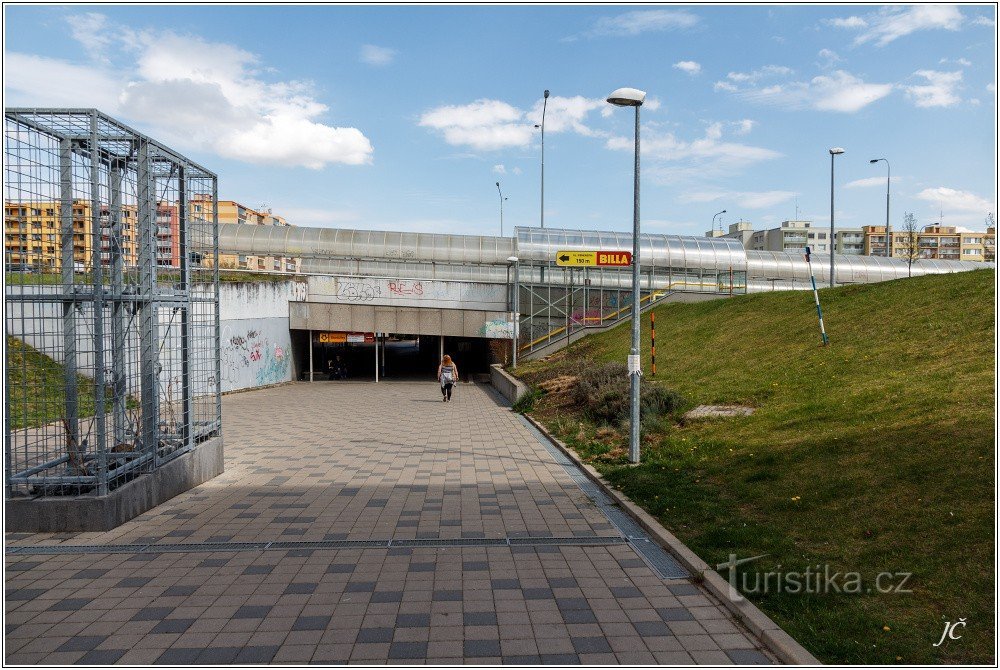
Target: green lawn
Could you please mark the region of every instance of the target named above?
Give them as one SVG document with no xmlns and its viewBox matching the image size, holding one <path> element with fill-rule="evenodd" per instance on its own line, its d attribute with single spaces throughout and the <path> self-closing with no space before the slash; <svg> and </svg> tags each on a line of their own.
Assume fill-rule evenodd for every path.
<svg viewBox="0 0 1000 670">
<path fill-rule="evenodd" d="M 656 309 L 658 377 L 650 378 L 648 317 L 643 322 L 644 384 L 667 384 L 695 403 L 738 403 L 755 407 L 753 417 L 663 425 L 643 438 L 643 465 L 631 468 L 606 454 L 620 454 L 628 430 L 600 430 L 582 420 L 558 393 L 541 397 L 532 412 L 711 565 L 724 562 L 731 555 L 768 557 L 743 566 L 751 584 L 757 571 L 801 571 L 816 565 L 860 573 L 866 589 L 880 572 L 913 573 L 905 586 L 913 593 L 809 594 L 770 593 L 749 598 L 824 663 L 994 663 L 995 332 L 993 269 L 838 288 L 820 291 L 831 347 L 822 348 L 811 292 L 757 294 L 695 304 L 670 304 Z M 581 362 L 624 361 L 629 349 L 629 323 L 584 339 L 565 353 L 520 366 L 518 372 L 530 385 L 578 370 Z M 967 622 L 961 638 L 934 648 L 947 620 Z"/>
</svg>

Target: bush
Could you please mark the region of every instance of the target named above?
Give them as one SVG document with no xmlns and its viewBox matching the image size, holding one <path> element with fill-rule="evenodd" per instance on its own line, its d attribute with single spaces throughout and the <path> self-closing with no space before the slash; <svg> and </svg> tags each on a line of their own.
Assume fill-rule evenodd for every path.
<svg viewBox="0 0 1000 670">
<path fill-rule="evenodd" d="M 573 400 L 586 418 L 597 424 L 619 425 L 630 420 L 630 383 L 626 364 L 614 362 L 595 367 L 591 366 L 580 371 L 579 379 L 572 393 Z M 681 407 L 683 399 L 678 393 L 660 386 L 647 385 L 641 392 L 640 405 L 643 418 L 662 417 L 670 415 Z"/>
<path fill-rule="evenodd" d="M 512 410 L 517 413 L 523 414 L 532 411 L 537 400 L 543 395 L 543 390 L 536 388 L 530 388 L 528 392 L 522 395 L 512 406 Z"/>
</svg>

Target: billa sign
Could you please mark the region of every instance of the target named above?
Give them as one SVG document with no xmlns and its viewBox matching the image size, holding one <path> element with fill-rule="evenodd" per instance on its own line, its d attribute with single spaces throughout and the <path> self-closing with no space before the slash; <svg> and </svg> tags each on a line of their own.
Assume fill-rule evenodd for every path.
<svg viewBox="0 0 1000 670">
<path fill-rule="evenodd" d="M 626 267 L 632 264 L 632 253 L 624 251 L 559 251 L 556 255 L 557 266 L 576 267 Z"/>
<path fill-rule="evenodd" d="M 358 333 L 336 332 L 318 332 L 318 342 L 322 344 L 371 343 L 375 341 L 374 333 Z"/>
</svg>

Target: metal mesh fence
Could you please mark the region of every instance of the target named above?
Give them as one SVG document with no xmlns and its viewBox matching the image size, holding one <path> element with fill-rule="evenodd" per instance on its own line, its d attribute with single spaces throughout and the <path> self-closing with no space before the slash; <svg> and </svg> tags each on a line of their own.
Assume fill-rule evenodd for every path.
<svg viewBox="0 0 1000 670">
<path fill-rule="evenodd" d="M 95 110 L 6 109 L 4 138 L 5 308 L 5 479 L 7 496 L 104 494 L 180 455 L 221 431 L 217 249 L 216 176 L 183 156 Z"/>
</svg>

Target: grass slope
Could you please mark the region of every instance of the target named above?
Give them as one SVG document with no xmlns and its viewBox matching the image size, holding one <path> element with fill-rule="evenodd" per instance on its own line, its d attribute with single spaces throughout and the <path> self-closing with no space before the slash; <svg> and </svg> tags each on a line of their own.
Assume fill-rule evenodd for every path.
<svg viewBox="0 0 1000 670">
<path fill-rule="evenodd" d="M 7 354 L 6 371 L 8 385 L 11 428 L 16 429 L 39 426 L 65 418 L 65 370 L 64 366 L 17 338 L 7 336 Z M 91 417 L 95 411 L 95 386 L 91 378 L 77 374 L 77 382 L 79 407 L 78 416 Z M 110 389 L 106 392 L 110 398 Z"/>
<path fill-rule="evenodd" d="M 599 431 L 550 396 L 541 397 L 533 413 L 710 564 L 724 563 L 732 552 L 743 558 L 768 553 L 767 558 L 742 566 L 750 587 L 758 571 L 801 571 L 816 564 L 859 573 L 867 590 L 879 572 L 914 574 L 905 585 L 913 593 L 801 594 L 771 593 L 749 597 L 808 649 L 826 663 L 994 663 L 995 331 L 993 269 L 823 290 L 820 294 L 832 346 L 822 347 L 811 293 L 801 292 L 758 294 L 695 304 L 670 304 L 657 309 L 658 376 L 642 383 L 670 384 L 694 403 L 743 403 L 757 408 L 751 417 L 663 426 L 644 435 L 643 465 L 631 468 L 605 456 L 621 452 L 628 431 Z M 579 369 L 581 362 L 624 361 L 630 344 L 627 325 L 585 339 L 547 361 L 526 363 L 518 372 L 531 384 Z M 946 621 L 966 620 L 963 637 L 936 647 Z M 644 370 L 649 371 L 649 319 L 643 319 Z"/>
</svg>

